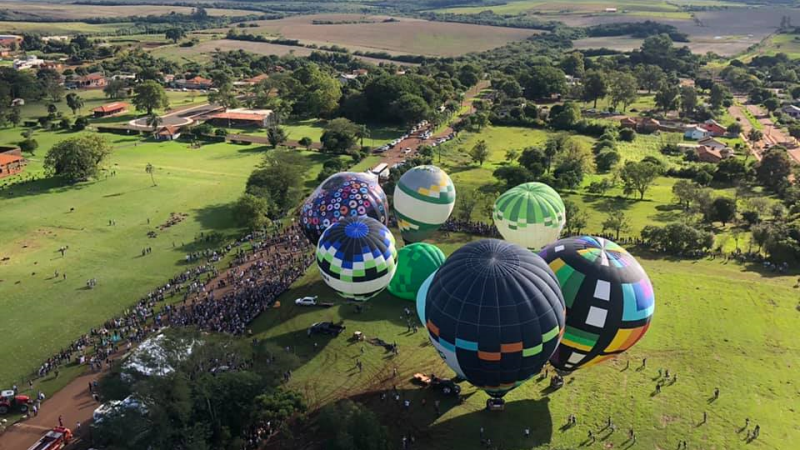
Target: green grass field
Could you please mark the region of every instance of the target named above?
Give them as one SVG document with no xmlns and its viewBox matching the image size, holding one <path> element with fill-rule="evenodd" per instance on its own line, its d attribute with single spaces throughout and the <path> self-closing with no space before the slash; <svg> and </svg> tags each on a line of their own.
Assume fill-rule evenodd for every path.
<svg viewBox="0 0 800 450">
<path fill-rule="evenodd" d="M 607 2 L 594 0 L 552 1 L 540 0 L 513 0 L 504 4 L 493 6 L 458 7 L 439 10 L 443 12 L 449 12 L 463 14 L 475 14 L 489 9 L 497 14 L 539 13 L 546 17 L 550 15 L 557 16 L 596 13 L 604 13 L 607 8 L 617 8 L 619 12 L 611 14 L 639 16 L 654 18 L 690 19 L 690 15 L 680 10 L 675 4 L 665 1 L 614 0 Z"/>
<path fill-rule="evenodd" d="M 68 34 L 113 34 L 120 30 L 134 26 L 130 23 L 115 23 L 93 24 L 82 22 L 16 22 L 0 21 L 0 33 L 37 33 L 49 35 Z"/>
<path fill-rule="evenodd" d="M 600 430 L 609 415 L 620 429 L 610 437 L 600 432 L 594 448 L 622 448 L 630 426 L 637 432 L 638 448 L 675 448 L 679 440 L 687 440 L 691 448 L 786 448 L 785 443 L 800 440 L 800 429 L 793 419 L 797 386 L 790 369 L 800 362 L 796 329 L 798 310 L 793 278 L 764 276 L 718 260 L 680 261 L 637 254 L 655 285 L 657 308 L 649 334 L 628 353 L 611 362 L 575 373 L 562 390 L 548 394 L 547 381 L 534 379 L 508 395 L 507 411 L 498 414 L 482 411 L 487 396 L 464 383 L 465 405 L 413 386 L 408 380 L 417 372 L 453 376 L 428 343 L 424 330 L 417 334 L 407 332 L 402 308 L 414 305 L 384 293 L 366 303 L 366 309 L 360 315 L 325 286 L 314 267 L 281 300 L 281 308 L 263 314 L 251 327 L 260 337 L 267 338 L 299 355 L 305 364 L 294 373 L 290 386 L 302 392 L 314 408 L 345 397 L 361 400 L 378 412 L 399 440 L 402 433 L 414 433 L 421 449 L 479 448 L 479 428 L 484 426 L 488 437 L 503 449 L 576 449 L 586 438 L 587 429 Z M 347 331 L 337 338 L 306 337 L 306 330 L 313 322 L 344 320 Z M 399 356 L 393 357 L 379 347 L 347 341 L 354 331 L 399 344 Z M 403 413 L 393 400 L 379 401 L 379 393 L 395 386 L 412 402 L 412 413 Z M 338 303 L 331 309 L 306 309 L 293 305 L 294 298 L 317 294 L 321 299 Z M 743 433 L 736 433 L 747 417 L 762 426 L 761 439 L 746 447 Z M 438 236 L 431 240 L 449 254 L 471 238 L 462 235 Z M 679 381 L 654 394 L 658 368 L 677 373 Z M 562 429 L 569 414 L 577 414 L 579 425 L 574 429 Z M 443 415 L 435 418 L 432 402 L 441 398 Z M 709 404 L 714 386 L 721 389 L 721 399 Z M 354 369 L 356 358 L 364 363 L 364 373 Z M 704 410 L 709 414 L 709 423 L 699 426 Z M 523 439 L 523 428 L 531 427 L 532 437 Z M 646 370 L 637 370 L 645 356 L 648 360 Z M 396 366 L 398 378 L 391 377 Z M 428 407 L 420 406 L 424 397 Z"/>
</svg>

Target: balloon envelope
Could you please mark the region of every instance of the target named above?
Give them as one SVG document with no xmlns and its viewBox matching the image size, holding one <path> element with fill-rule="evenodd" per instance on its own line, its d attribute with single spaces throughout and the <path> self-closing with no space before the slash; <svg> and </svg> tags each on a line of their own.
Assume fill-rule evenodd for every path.
<svg viewBox="0 0 800 450">
<path fill-rule="evenodd" d="M 535 182 L 523 184 L 509 190 L 500 196 L 495 203 L 493 215 L 494 222 L 498 230 L 505 240 L 536 251 L 558 239 L 566 221 L 565 206 L 559 194 L 546 184 Z"/>
<path fill-rule="evenodd" d="M 568 371 L 597 364 L 627 350 L 642 338 L 648 329 L 654 310 L 654 293 L 652 285 L 645 271 L 632 255 L 615 243 L 605 239 L 585 236 L 560 240 L 546 247 L 540 254 L 547 262 L 559 280 L 567 307 L 566 329 L 560 345 L 550 360 L 557 369 Z"/>
<path fill-rule="evenodd" d="M 396 272 L 388 287 L 389 291 L 397 297 L 408 300 L 415 300 L 418 291 L 423 282 L 445 262 L 445 255 L 438 247 L 425 243 L 416 243 L 403 247 L 398 251 Z"/>
<path fill-rule="evenodd" d="M 540 371 L 557 346 L 563 329 L 565 308 L 558 281 L 545 262 L 537 255 L 519 246 L 498 240 L 491 239 L 469 243 L 452 254 L 434 275 L 427 292 L 422 313 L 431 342 L 448 365 L 461 377 L 495 397 L 501 397 Z"/>
<path fill-rule="evenodd" d="M 403 240 L 407 243 L 419 242 L 428 237 L 447 221 L 454 208 L 456 191 L 451 179 L 444 171 L 434 166 L 426 165 L 415 167 L 403 174 L 395 187 L 393 200 L 395 213 Z"/>
<path fill-rule="evenodd" d="M 356 300 L 366 300 L 380 293 L 389 283 L 396 269 L 396 255 L 395 240 L 388 228 L 376 220 L 365 216 L 343 218 L 325 230 L 317 246 L 316 258 L 321 275 L 326 284 L 343 297 Z"/>
<path fill-rule="evenodd" d="M 388 226 L 388 200 L 376 176 L 367 173 L 341 172 L 333 175 L 320 184 L 317 188 L 305 201 L 300 212 L 300 220 L 304 233 L 310 241 L 316 244 L 324 231 L 344 217 L 365 216 L 371 217 Z"/>
</svg>

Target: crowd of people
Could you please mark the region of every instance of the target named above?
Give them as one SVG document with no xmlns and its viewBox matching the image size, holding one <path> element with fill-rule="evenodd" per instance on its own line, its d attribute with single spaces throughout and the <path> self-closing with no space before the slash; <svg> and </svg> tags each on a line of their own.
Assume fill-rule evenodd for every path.
<svg viewBox="0 0 800 450">
<path fill-rule="evenodd" d="M 86 364 L 93 370 L 98 371 L 111 362 L 111 357 L 120 350 L 141 342 L 165 326 L 196 326 L 201 329 L 239 335 L 245 333 L 247 325 L 262 312 L 273 305 L 275 301 L 305 270 L 313 261 L 310 243 L 302 236 L 299 226 L 294 225 L 285 228 L 278 226 L 273 232 L 262 235 L 251 234 L 214 250 L 204 250 L 193 253 L 187 261 L 204 261 L 200 265 L 186 270 L 173 277 L 166 283 L 150 292 L 122 314 L 105 322 L 101 328 L 93 328 L 66 347 L 43 362 L 36 374 L 39 379 L 53 373 L 57 376 L 60 367 L 71 362 Z M 214 282 L 221 274 L 212 263 L 217 262 L 232 251 L 236 252 L 225 276 Z M 175 296 L 183 296 L 179 304 L 159 306 Z"/>
</svg>

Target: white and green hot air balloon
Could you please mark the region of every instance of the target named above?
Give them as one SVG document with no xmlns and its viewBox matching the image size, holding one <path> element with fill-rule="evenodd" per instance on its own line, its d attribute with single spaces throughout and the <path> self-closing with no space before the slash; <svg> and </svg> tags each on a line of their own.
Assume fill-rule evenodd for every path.
<svg viewBox="0 0 800 450">
<path fill-rule="evenodd" d="M 416 166 L 403 174 L 396 186 L 394 192 L 394 209 L 403 240 L 408 244 L 422 241 L 428 237 L 447 221 L 454 208 L 456 195 L 455 188 L 451 179 L 444 171 L 437 167 L 429 165 Z"/>
<path fill-rule="evenodd" d="M 507 191 L 498 198 L 494 205 L 493 219 L 496 227 L 505 240 L 527 248 L 533 251 L 538 251 L 545 246 L 559 239 L 560 234 L 566 222 L 565 206 L 559 194 L 548 185 L 536 182 L 522 184 Z"/>
</svg>

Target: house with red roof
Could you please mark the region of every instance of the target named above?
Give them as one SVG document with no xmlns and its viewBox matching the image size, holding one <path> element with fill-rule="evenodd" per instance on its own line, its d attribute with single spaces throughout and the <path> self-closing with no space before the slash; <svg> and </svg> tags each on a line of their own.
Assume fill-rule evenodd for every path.
<svg viewBox="0 0 800 450">
<path fill-rule="evenodd" d="M 112 103 L 106 104 L 93 109 L 92 111 L 95 118 L 109 117 L 121 114 L 126 112 L 129 107 L 128 103 L 122 102 L 114 102 Z"/>
<path fill-rule="evenodd" d="M 3 178 L 17 174 L 23 171 L 27 161 L 21 156 L 12 152 L 8 152 L 6 153 L 0 153 L 0 178 Z"/>
</svg>

